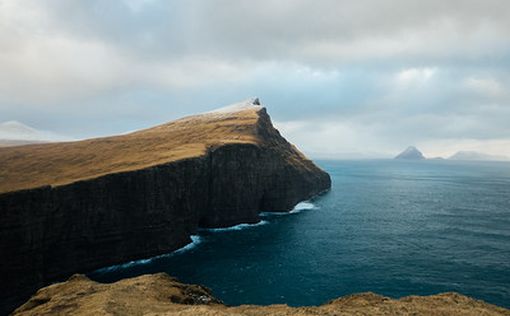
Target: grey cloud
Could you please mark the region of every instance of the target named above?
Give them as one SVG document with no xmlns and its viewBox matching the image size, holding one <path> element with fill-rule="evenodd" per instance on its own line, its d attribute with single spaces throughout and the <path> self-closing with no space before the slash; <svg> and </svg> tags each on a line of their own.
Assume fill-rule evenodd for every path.
<svg viewBox="0 0 510 316">
<path fill-rule="evenodd" d="M 0 2 L 0 121 L 18 120 L 39 128 L 53 129 L 75 137 L 95 136 L 135 129 L 215 107 L 251 96 L 259 96 L 269 107 L 274 119 L 286 126 L 297 121 L 291 134 L 300 135 L 296 140 L 315 151 L 327 150 L 328 143 L 317 144 L 305 133 L 311 129 L 317 130 L 312 135 L 339 143 L 335 150 L 355 151 L 357 147 L 369 146 L 383 152 L 408 143 L 431 143 L 447 139 L 468 139 L 481 142 L 510 139 L 510 131 L 506 121 L 510 100 L 510 6 L 506 0 L 422 1 L 397 0 L 387 1 L 309 1 L 303 0 L 261 1 L 193 0 L 187 1 L 131 0 L 117 1 L 5 0 Z M 346 140 L 344 133 L 356 141 Z"/>
<path fill-rule="evenodd" d="M 212 56 L 216 58 L 243 59 L 293 60 L 321 65 L 325 63 L 329 66 L 336 63 L 361 59 L 399 56 L 404 58 L 438 60 L 445 57 L 475 60 L 491 55 L 499 58 L 508 57 L 509 42 L 502 37 L 510 27 L 510 14 L 505 0 L 474 1 L 408 1 L 404 0 L 382 1 L 336 1 L 332 0 L 312 1 L 301 0 L 289 1 L 236 1 L 226 0 L 204 1 L 198 0 L 184 1 L 147 1 L 139 5 L 139 10 L 133 11 L 126 1 L 77 1 L 49 0 L 35 4 L 45 10 L 58 30 L 74 36 L 97 39 L 118 45 L 132 53 L 159 58 L 166 58 L 185 55 Z"/>
</svg>

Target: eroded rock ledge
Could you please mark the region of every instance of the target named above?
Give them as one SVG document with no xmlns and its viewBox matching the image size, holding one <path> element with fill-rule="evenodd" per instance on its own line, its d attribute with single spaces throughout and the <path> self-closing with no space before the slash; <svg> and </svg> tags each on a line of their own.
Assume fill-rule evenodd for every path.
<svg viewBox="0 0 510 316">
<path fill-rule="evenodd" d="M 259 221 L 259 211 L 289 211 L 298 203 L 328 189 L 331 184 L 329 176 L 284 139 L 273 126 L 265 108 L 256 99 L 235 106 L 204 114 L 188 117 L 152 128 L 125 135 L 74 142 L 30 145 L 0 149 L 0 252 L 3 258 L 0 262 L 0 313 L 11 310 L 27 299 L 36 289 L 74 274 L 137 259 L 148 258 L 175 250 L 191 242 L 190 237 L 200 227 L 222 227 Z"/>
<path fill-rule="evenodd" d="M 371 293 L 362 293 L 339 298 L 321 306 L 292 308 L 285 305 L 275 305 L 265 306 L 245 305 L 233 307 L 226 306 L 212 295 L 210 291 L 202 286 L 183 284 L 164 273 L 160 273 L 122 280 L 111 284 L 101 284 L 90 280 L 82 275 L 75 275 L 66 282 L 60 283 L 41 289 L 27 302 L 13 313 L 18 316 L 63 314 L 63 315 L 214 315 L 339 315 L 428 315 L 510 315 L 510 310 L 499 307 L 455 293 L 446 293 L 429 296 L 409 296 L 397 300 Z"/>
</svg>

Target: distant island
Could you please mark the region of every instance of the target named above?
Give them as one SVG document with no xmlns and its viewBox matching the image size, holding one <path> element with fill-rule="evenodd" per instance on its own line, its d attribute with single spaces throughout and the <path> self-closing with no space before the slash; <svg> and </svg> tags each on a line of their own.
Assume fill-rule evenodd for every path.
<svg viewBox="0 0 510 316">
<path fill-rule="evenodd" d="M 395 157 L 394 159 L 407 160 L 422 160 L 426 159 L 420 150 L 413 146 L 409 146 L 409 147 Z"/>
<path fill-rule="evenodd" d="M 455 160 L 476 161 L 502 161 L 509 160 L 509 158 L 504 156 L 498 155 L 493 155 L 472 151 L 459 151 L 453 155 L 448 158 L 450 160 Z"/>
<path fill-rule="evenodd" d="M 499 155 L 494 155 L 472 151 L 459 151 L 447 158 L 448 160 L 467 161 L 506 161 L 510 160 L 510 158 L 505 156 Z M 426 158 L 421 151 L 414 146 L 409 146 L 401 153 L 394 157 L 394 159 L 403 160 L 447 160 L 442 157 L 436 157 Z"/>
</svg>

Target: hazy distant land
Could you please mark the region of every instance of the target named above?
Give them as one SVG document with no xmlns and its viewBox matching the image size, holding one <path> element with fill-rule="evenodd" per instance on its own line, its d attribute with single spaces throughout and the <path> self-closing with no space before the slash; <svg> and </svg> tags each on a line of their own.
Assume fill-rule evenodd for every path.
<svg viewBox="0 0 510 316">
<path fill-rule="evenodd" d="M 441 159 L 464 161 L 506 161 L 510 160 L 510 158 L 505 156 L 499 155 L 494 155 L 473 151 L 459 151 L 452 155 L 447 158 L 439 157 L 425 157 L 423 153 L 420 150 L 413 146 L 409 146 L 409 147 L 395 157 L 394 159 L 405 160 L 443 160 Z"/>
</svg>

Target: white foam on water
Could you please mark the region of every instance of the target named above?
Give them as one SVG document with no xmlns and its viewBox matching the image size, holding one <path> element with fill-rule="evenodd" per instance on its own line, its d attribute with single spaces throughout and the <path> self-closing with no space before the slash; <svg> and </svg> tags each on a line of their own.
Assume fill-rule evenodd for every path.
<svg viewBox="0 0 510 316">
<path fill-rule="evenodd" d="M 179 249 L 176 250 L 170 254 L 169 255 L 175 254 L 179 254 L 190 250 L 194 248 L 199 244 L 202 242 L 202 238 L 200 236 L 196 235 L 191 235 L 190 237 L 192 241 L 192 242 Z M 164 254 L 163 256 L 165 256 Z"/>
<path fill-rule="evenodd" d="M 290 214 L 295 214 L 305 210 L 310 210 L 317 209 L 317 208 L 314 204 L 309 201 L 303 201 L 299 203 L 290 211 Z"/>
<path fill-rule="evenodd" d="M 169 253 L 145 259 L 136 260 L 121 264 L 107 267 L 96 270 L 97 273 L 104 273 L 121 269 L 123 269 L 138 265 L 148 264 L 154 260 L 186 252 L 194 248 L 202 242 L 202 238 L 197 235 L 190 236 L 192 241 L 188 244 L 181 248 Z M 319 208 L 310 201 L 302 201 L 295 206 L 290 212 L 261 212 L 259 215 L 264 217 L 289 215 L 299 213 L 305 210 L 311 210 Z M 200 229 L 200 230 L 212 232 L 218 232 L 237 231 L 268 224 L 270 221 L 262 220 L 253 224 L 244 223 L 229 227 L 221 228 Z"/>
<path fill-rule="evenodd" d="M 262 212 L 258 214 L 260 215 L 259 216 L 265 217 L 276 216 L 283 216 L 288 215 L 291 213 L 289 212 Z"/>
<path fill-rule="evenodd" d="M 299 213 L 305 210 L 311 210 L 319 208 L 316 205 L 309 201 L 302 201 L 297 204 L 291 211 L 287 212 L 261 212 L 259 215 L 263 217 L 280 216 L 295 214 Z"/>
<path fill-rule="evenodd" d="M 188 251 L 194 248 L 202 242 L 202 238 L 197 235 L 190 236 L 192 241 L 183 247 L 176 250 L 172 252 L 145 259 L 135 260 L 121 264 L 111 266 L 99 269 L 94 272 L 102 273 L 128 268 L 134 266 L 147 264 L 157 259 L 168 257 Z"/>
<path fill-rule="evenodd" d="M 250 224 L 244 223 L 233 226 L 222 228 L 210 228 L 204 229 L 202 230 L 213 232 L 215 232 L 236 231 L 254 227 L 264 225 L 269 223 L 268 221 L 262 220 L 256 223 L 252 224 Z"/>
</svg>

